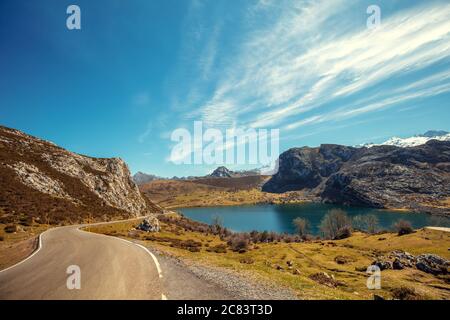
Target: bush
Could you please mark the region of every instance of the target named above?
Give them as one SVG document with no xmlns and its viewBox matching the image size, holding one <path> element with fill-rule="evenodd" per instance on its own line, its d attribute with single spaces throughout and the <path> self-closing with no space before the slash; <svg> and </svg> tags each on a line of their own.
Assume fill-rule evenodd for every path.
<svg viewBox="0 0 450 320">
<path fill-rule="evenodd" d="M 352 228 L 349 226 L 345 226 L 341 228 L 337 231 L 336 237 L 335 235 L 334 239 L 338 240 L 347 238 L 351 236 L 352 234 Z"/>
<path fill-rule="evenodd" d="M 18 225 L 17 225 L 12 224 L 8 225 L 4 227 L 4 231 L 7 233 L 11 233 L 18 232 L 19 230 L 19 229 Z"/>
<path fill-rule="evenodd" d="M 414 289 L 406 287 L 399 287 L 401 288 L 396 288 L 392 290 L 392 295 L 394 299 L 401 300 L 421 300 L 422 298 L 421 296 L 416 293 Z"/>
<path fill-rule="evenodd" d="M 248 250 L 249 243 L 249 239 L 245 236 L 247 235 L 240 233 L 242 234 L 236 234 L 230 237 L 230 238 L 227 243 L 230 247 L 232 251 L 239 252 L 244 252 Z"/>
<path fill-rule="evenodd" d="M 401 220 L 400 218 L 394 225 L 394 229 L 398 234 L 400 236 L 410 234 L 414 232 L 410 222 L 405 220 Z"/>
<path fill-rule="evenodd" d="M 321 222 L 320 227 L 321 232 L 324 237 L 330 239 L 335 239 L 339 232 L 344 232 L 351 230 L 351 221 L 344 210 L 334 209 L 329 211 L 328 215 L 325 215 Z M 346 231 L 344 229 L 344 227 L 348 227 Z"/>
<path fill-rule="evenodd" d="M 310 230 L 310 224 L 308 220 L 303 218 L 298 217 L 293 220 L 293 224 L 295 227 L 297 234 L 301 237 L 305 237 L 309 234 Z"/>
<path fill-rule="evenodd" d="M 210 252 L 221 253 L 225 253 L 227 252 L 226 247 L 224 244 L 222 244 L 212 247 L 207 248 L 206 251 Z"/>
</svg>

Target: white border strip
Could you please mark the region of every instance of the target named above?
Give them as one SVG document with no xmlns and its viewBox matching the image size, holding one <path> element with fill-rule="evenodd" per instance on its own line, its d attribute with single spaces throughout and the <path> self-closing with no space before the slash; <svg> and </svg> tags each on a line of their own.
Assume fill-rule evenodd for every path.
<svg viewBox="0 0 450 320">
<path fill-rule="evenodd" d="M 52 229 L 49 229 L 39 234 L 38 241 L 38 248 L 29 256 L 23 260 L 5 269 L 1 270 L 0 269 L 0 273 L 6 272 L 7 271 L 15 267 L 16 267 L 30 259 L 41 250 L 42 246 L 42 235 Z"/>
</svg>

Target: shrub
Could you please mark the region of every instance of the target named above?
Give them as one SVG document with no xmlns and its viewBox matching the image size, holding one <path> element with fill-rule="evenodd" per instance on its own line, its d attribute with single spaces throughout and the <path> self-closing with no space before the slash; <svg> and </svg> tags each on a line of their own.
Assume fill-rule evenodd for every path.
<svg viewBox="0 0 450 320">
<path fill-rule="evenodd" d="M 398 234 L 400 236 L 413 233 L 414 231 L 409 221 L 399 219 L 394 225 L 394 229 Z"/>
<path fill-rule="evenodd" d="M 225 253 L 227 252 L 226 247 L 224 244 L 222 244 L 212 247 L 207 248 L 206 251 L 210 252 L 221 253 Z"/>
<path fill-rule="evenodd" d="M 416 293 L 414 289 L 406 287 L 399 287 L 401 288 L 396 288 L 392 290 L 392 295 L 394 299 L 401 300 L 421 300 L 422 298 L 421 296 Z"/>
<path fill-rule="evenodd" d="M 348 217 L 345 211 L 337 209 L 332 209 L 334 210 L 330 210 L 328 214 L 324 216 L 322 220 L 320 225 L 320 229 L 322 234 L 325 238 L 333 239 L 337 236 L 339 231 L 344 232 L 344 227 L 350 228 L 347 231 L 351 229 L 351 221 Z"/>
<path fill-rule="evenodd" d="M 13 224 L 9 224 L 11 225 L 8 225 L 4 227 L 4 231 L 7 233 L 11 233 L 18 232 L 19 230 L 19 229 L 18 225 Z"/>
<path fill-rule="evenodd" d="M 240 258 L 240 263 L 245 264 L 253 264 L 255 262 L 253 258 L 249 257 L 245 257 L 241 259 Z"/>
<path fill-rule="evenodd" d="M 298 217 L 293 220 L 293 224 L 295 227 L 297 233 L 300 237 L 304 237 L 308 235 L 310 231 L 310 224 L 308 220 L 303 218 Z"/>
<path fill-rule="evenodd" d="M 227 243 L 233 251 L 238 252 L 244 252 L 248 250 L 249 242 L 248 237 L 247 239 L 246 235 L 241 233 L 242 234 L 236 234 L 230 237 L 230 238 Z"/>
<path fill-rule="evenodd" d="M 218 215 L 214 215 L 212 218 L 212 221 L 211 226 L 214 234 L 220 233 L 223 228 L 223 221 L 222 217 Z"/>
<path fill-rule="evenodd" d="M 347 238 L 351 236 L 352 234 L 352 229 L 351 227 L 346 225 L 338 230 L 336 236 L 335 235 L 334 239 L 338 240 Z"/>
</svg>

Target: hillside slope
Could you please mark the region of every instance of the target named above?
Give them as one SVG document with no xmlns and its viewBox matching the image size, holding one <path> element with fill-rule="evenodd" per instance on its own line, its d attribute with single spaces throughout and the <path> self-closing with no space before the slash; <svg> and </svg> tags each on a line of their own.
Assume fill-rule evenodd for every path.
<svg viewBox="0 0 450 320">
<path fill-rule="evenodd" d="M 118 158 L 104 159 L 93 158 L 73 153 L 57 146 L 50 142 L 33 137 L 20 131 L 0 126 L 0 211 L 1 223 L 15 222 L 17 219 L 32 218 L 51 224 L 84 222 L 87 218 L 99 220 L 109 220 L 113 218 L 135 217 L 154 212 L 160 211 L 160 208 L 142 196 L 139 190 L 130 177 L 130 173 L 124 161 Z"/>
<path fill-rule="evenodd" d="M 450 142 L 444 141 L 431 140 L 424 145 L 408 148 L 404 148 L 392 146 L 375 146 L 371 148 L 358 148 L 335 145 L 322 145 L 318 148 L 311 148 L 307 147 L 291 149 L 280 155 L 279 172 L 270 179 L 263 187 L 263 191 L 274 192 L 281 192 L 297 190 L 311 190 L 325 202 L 383 208 L 391 208 L 408 209 L 433 213 L 450 214 Z"/>
</svg>

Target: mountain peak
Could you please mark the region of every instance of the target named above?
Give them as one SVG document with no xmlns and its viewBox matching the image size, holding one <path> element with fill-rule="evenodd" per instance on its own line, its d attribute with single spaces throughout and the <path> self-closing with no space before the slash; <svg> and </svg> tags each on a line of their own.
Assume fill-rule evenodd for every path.
<svg viewBox="0 0 450 320">
<path fill-rule="evenodd" d="M 403 147 L 413 147 L 423 145 L 427 143 L 428 141 L 433 140 L 446 141 L 450 141 L 450 133 L 446 131 L 440 130 L 430 130 L 422 134 L 411 137 L 406 138 L 394 137 L 389 139 L 384 142 L 376 144 L 372 143 L 368 143 L 360 146 L 370 148 L 374 146 L 385 145 Z"/>
<path fill-rule="evenodd" d="M 216 169 L 209 175 L 212 177 L 232 177 L 234 174 L 235 173 L 229 170 L 229 169 L 224 166 L 221 166 Z"/>
</svg>

